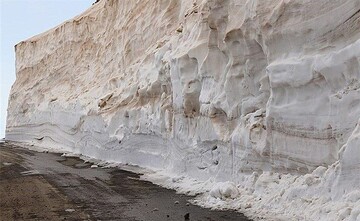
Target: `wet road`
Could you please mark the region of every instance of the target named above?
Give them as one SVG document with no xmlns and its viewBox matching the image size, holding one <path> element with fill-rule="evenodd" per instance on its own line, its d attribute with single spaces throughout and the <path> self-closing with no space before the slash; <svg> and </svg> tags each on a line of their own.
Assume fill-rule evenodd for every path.
<svg viewBox="0 0 360 221">
<path fill-rule="evenodd" d="M 174 190 L 169 190 L 139 179 L 139 175 L 134 173 L 114 168 L 91 168 L 91 164 L 74 157 L 64 157 L 59 154 L 34 152 L 8 144 L 0 143 L 0 220 L 85 220 L 162 221 L 190 220 L 195 221 L 248 221 L 242 214 L 231 211 L 214 211 L 189 204 L 188 200 L 192 197 L 176 194 Z"/>
</svg>

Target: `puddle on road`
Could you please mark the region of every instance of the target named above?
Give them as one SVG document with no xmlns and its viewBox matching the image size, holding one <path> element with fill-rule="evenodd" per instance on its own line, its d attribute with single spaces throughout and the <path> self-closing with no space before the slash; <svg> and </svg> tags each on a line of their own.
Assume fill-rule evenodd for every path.
<svg viewBox="0 0 360 221">
<path fill-rule="evenodd" d="M 91 163 L 87 163 L 80 159 L 76 157 L 67 157 L 61 156 L 61 159 L 60 159 L 56 161 L 66 166 L 72 167 L 76 169 L 90 168 L 92 164 Z"/>
</svg>

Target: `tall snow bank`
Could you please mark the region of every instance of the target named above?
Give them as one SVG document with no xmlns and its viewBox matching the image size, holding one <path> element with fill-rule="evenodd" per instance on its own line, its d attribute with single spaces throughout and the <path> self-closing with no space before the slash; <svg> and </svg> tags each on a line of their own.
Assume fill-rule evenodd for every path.
<svg viewBox="0 0 360 221">
<path fill-rule="evenodd" d="M 306 220 L 358 219 L 359 203 L 357 196 L 359 181 L 358 121 L 360 114 L 360 27 L 359 16 L 360 2 L 356 0 L 322 0 L 309 2 L 304 0 L 247 1 L 243 0 L 155 0 L 132 1 L 102 0 L 81 15 L 49 31 L 19 43 L 16 47 L 16 62 L 17 78 L 10 94 L 6 134 L 6 139 L 44 147 L 50 147 L 103 160 L 134 164 L 160 171 L 172 177 L 184 177 L 197 185 L 186 184 L 177 188 L 189 191 L 196 189 L 204 194 L 203 203 L 217 201 L 224 207 L 230 205 L 251 214 L 262 213 L 266 217 L 280 213 L 287 217 L 300 216 L 309 210 Z M 177 182 L 165 182 L 161 184 L 176 188 Z M 218 182 L 225 182 L 227 186 L 213 187 Z M 241 204 L 252 199 L 253 205 Z"/>
</svg>

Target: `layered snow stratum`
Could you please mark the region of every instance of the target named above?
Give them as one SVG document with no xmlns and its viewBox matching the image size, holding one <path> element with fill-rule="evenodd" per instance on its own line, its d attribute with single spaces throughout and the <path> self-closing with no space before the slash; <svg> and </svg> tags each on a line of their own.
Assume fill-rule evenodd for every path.
<svg viewBox="0 0 360 221">
<path fill-rule="evenodd" d="M 110 162 L 120 162 L 152 169 L 156 173 L 148 173 L 144 178 L 186 193 L 201 193 L 193 202 L 204 206 L 236 209 L 255 219 L 278 220 L 360 220 L 360 0 L 120 0 L 102 0 L 84 13 L 46 32 L 16 45 L 16 81 L 12 88 L 9 103 L 6 134 L 6 139 L 46 148 L 66 151 Z"/>
</svg>

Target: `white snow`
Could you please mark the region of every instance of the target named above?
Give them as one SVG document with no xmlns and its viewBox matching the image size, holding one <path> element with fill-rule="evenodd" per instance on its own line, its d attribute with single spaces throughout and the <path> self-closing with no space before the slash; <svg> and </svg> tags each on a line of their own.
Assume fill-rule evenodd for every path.
<svg viewBox="0 0 360 221">
<path fill-rule="evenodd" d="M 255 1 L 235 0 L 121 1 L 110 0 L 99 2 L 81 15 L 51 30 L 16 45 L 16 62 L 17 78 L 11 92 L 7 120 L 6 139 L 19 142 L 31 148 L 51 150 L 107 162 L 111 165 L 138 165 L 146 170 L 144 178 L 187 194 L 199 194 L 194 202 L 203 206 L 238 209 L 251 217 L 290 220 L 359 220 L 360 202 L 357 197 L 360 186 L 359 118 L 360 114 L 360 32 L 359 13 L 360 5 L 358 0 L 337 1 L 321 0 L 316 1 L 294 0 Z"/>
<path fill-rule="evenodd" d="M 24 171 L 20 173 L 25 176 L 29 175 L 33 175 L 40 174 L 40 172 L 36 170 L 31 170 L 27 171 Z"/>
<path fill-rule="evenodd" d="M 359 190 L 349 189 L 348 193 L 336 199 L 333 198 L 335 189 L 331 188 L 333 184 L 333 172 L 334 168 L 330 167 L 327 171 L 324 171 L 322 166 L 310 174 L 302 175 L 294 175 L 269 172 L 265 172 L 260 175 L 256 173 L 249 175 L 241 175 L 242 181 L 236 185 L 231 182 L 216 182 L 211 179 L 204 182 L 200 182 L 189 178 L 185 178 L 174 180 L 161 173 L 145 174 L 142 179 L 148 180 L 166 187 L 176 189 L 179 193 L 183 193 L 193 195 L 198 194 L 192 203 L 206 207 L 220 209 L 234 209 L 242 212 L 249 217 L 255 220 L 325 220 L 358 220 L 360 199 Z M 319 176 L 319 170 L 325 172 Z"/>
<path fill-rule="evenodd" d="M 234 183 L 230 182 L 219 182 L 211 189 L 209 194 L 210 194 L 211 197 L 220 199 L 235 198 L 239 196 L 239 192 L 238 189 Z"/>
</svg>

